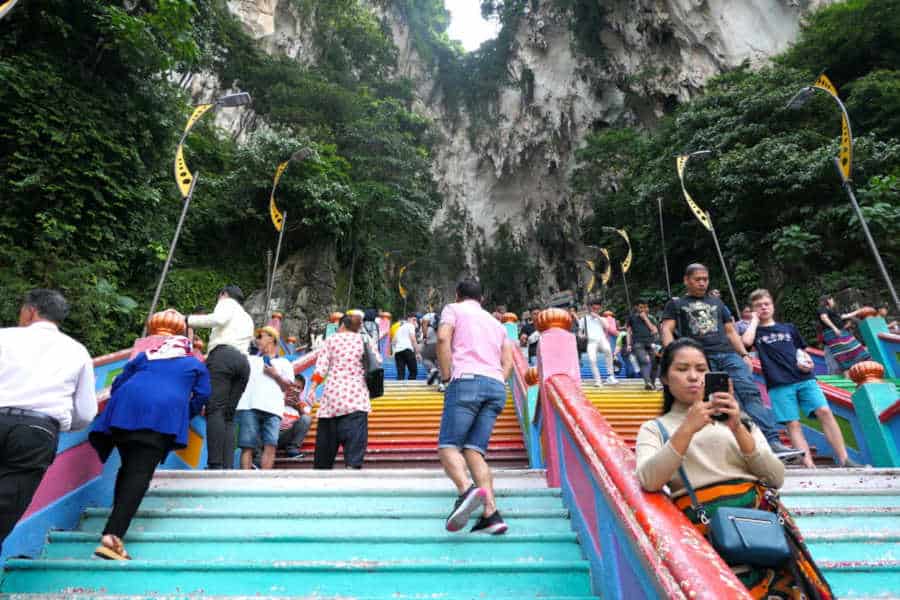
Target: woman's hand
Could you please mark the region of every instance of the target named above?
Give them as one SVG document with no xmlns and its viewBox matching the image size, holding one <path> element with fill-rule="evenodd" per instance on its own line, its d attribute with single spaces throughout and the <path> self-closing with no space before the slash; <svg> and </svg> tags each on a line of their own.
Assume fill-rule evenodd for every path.
<svg viewBox="0 0 900 600">
<path fill-rule="evenodd" d="M 729 419 L 721 421 L 733 431 L 734 431 L 741 425 L 740 420 L 741 409 L 738 403 L 732 394 L 727 392 L 718 392 L 713 394 L 712 401 L 705 403 L 712 407 L 712 412 L 727 415 Z"/>
<path fill-rule="evenodd" d="M 686 428 L 686 431 L 692 436 L 698 432 L 707 425 L 713 422 L 712 416 L 716 411 L 713 407 L 713 402 L 698 401 L 693 403 L 688 411 L 685 419 L 680 428 Z"/>
</svg>

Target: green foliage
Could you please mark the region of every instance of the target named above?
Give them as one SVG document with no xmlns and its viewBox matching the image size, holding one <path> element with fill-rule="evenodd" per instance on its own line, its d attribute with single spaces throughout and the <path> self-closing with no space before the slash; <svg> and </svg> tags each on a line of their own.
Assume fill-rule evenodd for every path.
<svg viewBox="0 0 900 600">
<path fill-rule="evenodd" d="M 305 66 L 285 56 L 267 56 L 245 32 L 222 0 L 32 0 L 17 7 L 0 29 L 0 102 L 6 107 L 0 121 L 0 194 L 5 200 L 0 229 L 0 322 L 14 323 L 22 292 L 37 285 L 62 288 L 74 307 L 65 327 L 97 354 L 123 347 L 139 332 L 181 208 L 171 174 L 174 148 L 191 108 L 171 73 L 213 72 L 226 88 L 248 90 L 254 98 L 252 110 L 270 125 L 249 134 L 240 146 L 205 118 L 192 130 L 185 147 L 186 162 L 201 175 L 160 303 L 188 310 L 201 303 L 209 308 L 217 288 L 236 281 L 248 292 L 263 285 L 265 250 L 274 246 L 275 235 L 267 212 L 274 168 L 302 146 L 315 150 L 314 156 L 301 164 L 292 163 L 279 184 L 276 201 L 288 215 L 283 255 L 316 245 L 336 243 L 342 265 L 354 273 L 354 297 L 365 303 L 386 300 L 381 248 L 401 245 L 410 258 L 428 251 L 428 225 L 439 202 L 430 173 L 431 124 L 411 111 L 412 85 L 404 79 L 386 80 L 396 67 L 396 50 L 388 31 L 366 4 L 358 0 L 294 3 L 313 41 L 312 64 Z"/>
<path fill-rule="evenodd" d="M 532 258 L 524 238 L 514 233 L 509 223 L 503 223 L 498 227 L 490 247 L 482 248 L 479 254 L 479 273 L 485 295 L 485 301 L 488 305 L 502 303 L 515 313 L 524 310 L 537 291 L 535 286 L 537 265 Z"/>
</svg>

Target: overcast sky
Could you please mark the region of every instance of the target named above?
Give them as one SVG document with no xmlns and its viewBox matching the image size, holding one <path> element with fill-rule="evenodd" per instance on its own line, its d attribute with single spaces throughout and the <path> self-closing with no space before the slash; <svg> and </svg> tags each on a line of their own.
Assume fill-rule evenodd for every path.
<svg viewBox="0 0 900 600">
<path fill-rule="evenodd" d="M 460 40 L 467 51 L 476 50 L 482 42 L 497 36 L 497 21 L 486 21 L 481 17 L 480 0 L 444 0 L 445 6 L 451 14 L 451 22 L 448 32 L 450 39 Z"/>
</svg>

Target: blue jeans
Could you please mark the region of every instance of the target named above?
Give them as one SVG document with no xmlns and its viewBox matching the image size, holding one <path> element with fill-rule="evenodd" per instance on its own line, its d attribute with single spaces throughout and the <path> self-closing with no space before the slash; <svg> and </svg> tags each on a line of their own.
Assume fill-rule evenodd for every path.
<svg viewBox="0 0 900 600">
<path fill-rule="evenodd" d="M 258 447 L 261 437 L 263 446 L 277 446 L 278 442 L 281 416 L 254 409 L 250 410 L 240 410 L 236 412 L 236 420 L 239 426 L 238 447 L 245 449 L 254 449 Z"/>
<path fill-rule="evenodd" d="M 497 417 L 502 411 L 506 402 L 506 389 L 504 383 L 493 378 L 479 375 L 463 375 L 450 383 L 446 389 L 438 443 L 439 448 L 473 449 L 484 455 Z"/>
<path fill-rule="evenodd" d="M 778 431 L 775 426 L 773 412 L 763 405 L 759 391 L 745 362 L 734 352 L 727 353 L 706 353 L 712 370 L 727 372 L 733 383 L 735 395 L 742 409 L 757 425 L 770 444 L 779 441 Z"/>
</svg>

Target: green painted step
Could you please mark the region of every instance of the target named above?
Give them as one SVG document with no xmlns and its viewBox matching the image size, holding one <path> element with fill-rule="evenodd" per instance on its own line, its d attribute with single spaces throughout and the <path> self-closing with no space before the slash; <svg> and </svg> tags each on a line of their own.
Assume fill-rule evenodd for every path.
<svg viewBox="0 0 900 600">
<path fill-rule="evenodd" d="M 463 561 L 508 561 L 581 560 L 583 556 L 574 534 L 511 535 L 497 536 L 475 535 L 459 535 L 423 536 L 410 532 L 405 536 L 271 536 L 252 538 L 213 534 L 199 535 L 168 533 L 133 533 L 127 537 L 128 552 L 137 560 L 232 561 L 269 559 L 330 561 L 361 560 L 397 561 L 426 558 L 430 560 Z M 75 559 L 91 557 L 99 538 L 98 534 L 83 532 L 52 532 L 43 555 L 47 559 Z"/>
<path fill-rule="evenodd" d="M 307 494 L 285 494 L 245 493 L 233 495 L 219 491 L 202 492 L 192 491 L 178 494 L 152 492 L 146 496 L 141 504 L 141 510 L 162 510 L 185 509 L 221 511 L 226 508 L 229 512 L 244 514 L 248 512 L 257 513 L 264 511 L 274 514 L 293 511 L 319 515 L 388 514 L 417 512 L 421 514 L 443 513 L 445 517 L 452 508 L 457 495 L 450 493 L 413 493 L 398 491 L 390 495 L 373 495 L 362 492 L 331 491 L 327 493 Z M 558 494 L 523 494 L 497 494 L 498 502 L 504 514 L 526 511 L 545 510 L 560 511 L 562 504 Z"/>
<path fill-rule="evenodd" d="M 357 595 L 363 590 L 372 595 L 420 594 L 424 597 L 438 597 L 450 591 L 463 598 L 523 598 L 556 595 L 563 589 L 570 595 L 590 596 L 591 592 L 587 561 L 528 561 L 461 563 L 424 561 L 360 561 L 320 562 L 281 560 L 264 562 L 236 561 L 201 564 L 176 561 L 134 561 L 109 562 L 98 560 L 13 560 L 8 561 L 2 582 L 3 590 L 20 590 L 32 592 L 65 593 L 69 591 L 136 594 L 161 593 L 299 595 Z"/>
</svg>

